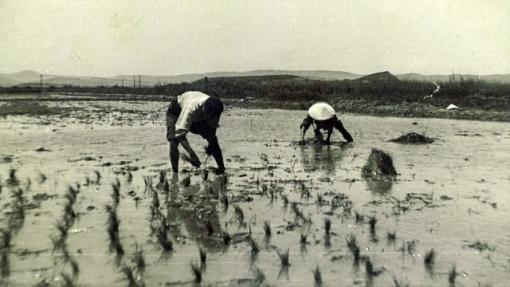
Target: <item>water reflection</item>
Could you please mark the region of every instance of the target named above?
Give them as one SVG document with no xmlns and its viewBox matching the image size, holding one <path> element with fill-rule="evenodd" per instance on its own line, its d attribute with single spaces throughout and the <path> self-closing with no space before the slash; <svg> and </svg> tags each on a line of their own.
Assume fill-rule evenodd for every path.
<svg viewBox="0 0 510 287">
<path fill-rule="evenodd" d="M 338 145 L 322 145 L 318 144 L 304 145 L 299 146 L 301 158 L 302 165 L 305 172 L 309 172 L 319 170 L 324 170 L 327 175 L 334 175 L 336 168 L 336 164 L 340 162 L 344 158 L 345 152 L 351 145 L 347 143 L 341 143 Z"/>
<path fill-rule="evenodd" d="M 188 187 L 179 186 L 177 178 L 172 178 L 172 185 L 167 204 L 168 208 L 167 219 L 174 227 L 172 231 L 173 237 L 178 237 L 182 232 L 181 228 L 184 227 L 188 237 L 209 252 L 222 252 L 225 248 L 223 237 L 227 233 L 223 230 L 217 210 L 220 195 L 225 191 L 225 185 L 222 181 L 221 177 L 217 177 L 210 181 L 204 181 L 200 183 L 192 184 Z"/>
<path fill-rule="evenodd" d="M 393 181 L 390 179 L 381 178 L 367 177 L 363 177 L 367 185 L 367 188 L 374 193 L 385 194 L 383 193 L 388 193 L 392 188 Z"/>
</svg>

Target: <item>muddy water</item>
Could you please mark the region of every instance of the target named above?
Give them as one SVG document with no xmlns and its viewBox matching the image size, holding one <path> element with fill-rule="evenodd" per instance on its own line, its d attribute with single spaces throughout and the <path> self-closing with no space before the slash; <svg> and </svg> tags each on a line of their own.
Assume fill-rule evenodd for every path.
<svg viewBox="0 0 510 287">
<path fill-rule="evenodd" d="M 135 266 L 131 259 L 137 246 L 143 249 L 147 266 L 143 276 L 135 271 L 135 276 L 147 286 L 186 286 L 194 284 L 190 263 L 200 265 L 199 246 L 208 252 L 202 278 L 202 285 L 233 286 L 241 285 L 310 286 L 314 284 L 314 269 L 319 266 L 324 286 L 394 286 L 394 280 L 414 286 L 447 286 L 451 267 L 456 266 L 456 286 L 506 286 L 510 276 L 510 125 L 502 123 L 429 119 L 407 119 L 344 115 L 340 117 L 356 142 L 342 145 L 343 138 L 335 132 L 332 146 L 299 145 L 299 124 L 305 113 L 299 111 L 230 109 L 223 116 L 219 133 L 228 171 L 228 184 L 212 175 L 204 182 L 199 173 L 192 173 L 190 187 L 180 183 L 188 174 L 182 173 L 176 178 L 168 174 L 171 191 L 167 193 L 157 187 L 159 171 L 168 171 L 168 150 L 161 119 L 146 113 L 162 103 L 73 103 L 62 104 L 85 107 L 91 113 L 77 111 L 74 118 L 44 118 L 10 117 L 0 122 L 0 175 L 2 183 L 7 179 L 9 167 L 16 168 L 23 194 L 25 219 L 18 232 L 14 233 L 8 255 L 10 272 L 3 274 L 3 280 L 13 286 L 31 286 L 42 281 L 58 286 L 72 270 L 59 251 L 52 252 L 51 236 L 55 237 L 57 223 L 63 215 L 64 198 L 68 185 L 81 184 L 74 208 L 80 215 L 71 227 L 66 242 L 68 251 L 80 267 L 74 282 L 80 286 L 127 286 L 126 277 L 115 264 L 115 255 L 108 253 L 107 215 L 103 206 L 112 202 L 112 183 L 117 177 L 121 183 L 120 200 L 117 211 L 120 222 L 119 235 L 125 254 L 118 265 Z M 379 148 L 392 155 L 399 176 L 395 182 L 367 181 L 361 177 L 361 170 L 372 148 Z M 145 192 L 144 176 L 150 176 L 161 204 L 160 210 L 167 220 L 174 251 L 165 257 L 150 227 L 150 208 L 153 203 L 151 192 Z M 432 145 L 401 145 L 387 141 L 412 130 L 437 139 Z M 0 226 L 6 230 L 13 205 L 13 192 L 4 184 L 0 197 L 2 207 Z M 360 248 L 361 260 L 356 263 L 346 244 L 346 236 L 353 234 Z M 190 139 L 204 161 L 203 140 L 191 135 Z M 289 250 L 290 267 L 282 268 L 278 254 Z M 434 263 L 427 269 L 424 263 L 425 253 L 433 249 L 435 253 Z M 370 277 L 365 268 L 367 257 L 380 274 Z M 257 256 L 251 255 L 250 236 L 261 249 Z M 368 216 L 377 217 L 376 229 L 370 232 Z M 271 236 L 266 238 L 263 227 L 265 221 L 271 226 Z M 325 234 L 325 218 L 331 219 L 330 236 Z M 396 241 L 387 241 L 387 232 L 396 232 Z M 366 219 L 356 222 L 354 212 L 365 215 Z M 49 199 L 33 200 L 37 194 L 49 195 Z M 243 223 L 235 210 L 235 205 L 243 212 Z M 230 201 L 227 209 L 222 202 L 225 196 Z M 102 175 L 97 184 L 95 169 Z M 100 113 L 115 108 L 115 114 Z M 125 172 L 131 168 L 132 182 Z M 301 234 L 306 236 L 305 244 L 300 243 Z M 208 159 L 206 164 L 214 166 L 214 160 Z M 35 151 L 40 146 L 50 151 Z M 223 242 L 228 233 L 231 242 Z"/>
</svg>

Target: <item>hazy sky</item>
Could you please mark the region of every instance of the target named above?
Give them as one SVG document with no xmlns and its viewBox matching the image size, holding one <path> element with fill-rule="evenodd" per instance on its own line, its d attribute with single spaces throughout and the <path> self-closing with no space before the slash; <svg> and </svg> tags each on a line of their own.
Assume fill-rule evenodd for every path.
<svg viewBox="0 0 510 287">
<path fill-rule="evenodd" d="M 86 0 L 0 0 L 0 73 L 30 69 L 45 73 L 84 75 L 149 74 L 174 74 L 219 71 L 242 71 L 258 69 L 321 69 L 368 73 L 388 70 L 394 73 L 416 72 L 421 73 L 475 73 L 482 74 L 510 72 L 510 0 L 382 0 L 284 1 L 200 0 L 161 1 L 111 0 L 100 1 Z"/>
</svg>

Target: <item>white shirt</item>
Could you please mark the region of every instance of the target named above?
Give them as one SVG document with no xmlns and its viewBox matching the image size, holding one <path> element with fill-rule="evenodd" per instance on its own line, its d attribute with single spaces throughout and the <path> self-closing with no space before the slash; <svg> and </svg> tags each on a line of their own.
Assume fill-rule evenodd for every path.
<svg viewBox="0 0 510 287">
<path fill-rule="evenodd" d="M 205 116 L 203 112 L 203 105 L 205 101 L 209 98 L 209 95 L 201 92 L 195 91 L 190 91 L 182 94 L 178 96 L 177 101 L 181 108 L 181 112 L 176 122 L 175 128 L 176 130 L 176 135 L 188 132 L 191 126 L 192 122 L 197 121 L 204 120 Z"/>
</svg>

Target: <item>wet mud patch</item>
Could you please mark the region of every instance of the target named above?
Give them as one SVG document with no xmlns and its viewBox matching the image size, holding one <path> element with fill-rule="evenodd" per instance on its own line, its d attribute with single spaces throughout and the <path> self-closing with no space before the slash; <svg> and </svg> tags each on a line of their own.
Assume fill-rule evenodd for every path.
<svg viewBox="0 0 510 287">
<path fill-rule="evenodd" d="M 415 132 L 411 132 L 394 139 L 391 139 L 390 142 L 398 143 L 403 144 L 428 144 L 433 143 L 436 139 L 428 137 L 424 135 L 419 134 Z"/>
</svg>

